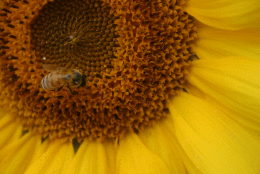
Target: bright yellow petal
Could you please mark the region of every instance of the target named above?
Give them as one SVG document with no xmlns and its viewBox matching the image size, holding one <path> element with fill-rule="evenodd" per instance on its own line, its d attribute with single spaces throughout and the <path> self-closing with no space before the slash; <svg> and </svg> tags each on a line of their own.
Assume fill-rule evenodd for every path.
<svg viewBox="0 0 260 174">
<path fill-rule="evenodd" d="M 187 12 L 203 23 L 216 28 L 224 29 L 228 29 L 235 30 L 233 29 L 255 28 L 260 28 L 260 5 L 259 0 L 216 0 L 212 1 L 206 0 L 188 0 L 187 3 L 187 9 L 186 7 Z"/>
<path fill-rule="evenodd" d="M 247 29 L 231 31 L 229 30 L 224 30 L 213 28 L 198 22 L 197 24 L 198 28 L 198 39 L 193 49 L 197 56 L 201 59 L 211 59 L 224 57 L 231 56 L 240 56 L 252 58 L 260 60 L 260 29 Z"/>
<path fill-rule="evenodd" d="M 68 166 L 67 166 L 64 168 L 62 173 L 67 174 L 73 174 L 77 173 L 78 174 L 82 173 L 83 171 L 81 172 L 81 168 L 84 164 L 84 163 L 83 159 L 86 152 L 86 150 L 88 146 L 89 142 L 88 141 L 84 141 L 80 146 L 75 156 L 71 161 Z"/>
<path fill-rule="evenodd" d="M 111 141 L 107 141 L 102 144 L 104 144 L 107 156 L 107 158 L 110 168 L 112 174 L 116 173 L 116 160 L 117 148 L 116 148 L 114 143 L 115 143 L 113 139 Z"/>
<path fill-rule="evenodd" d="M 1 149 L 6 145 L 11 143 L 17 140 L 21 137 L 22 133 L 22 125 L 17 122 L 13 117 L 8 114 L 5 113 L 0 113 L 1 114 L 2 114 L 0 120 L 0 149 Z"/>
<path fill-rule="evenodd" d="M 33 136 L 31 133 L 27 133 L 22 137 L 18 140 L 14 141 L 6 146 L 0 150 L 0 168 L 1 174 L 17 174 L 24 173 L 24 172 L 30 163 L 33 156 L 36 150 L 39 148 L 40 144 L 40 140 L 37 136 Z"/>
<path fill-rule="evenodd" d="M 243 174 L 247 173 L 254 174 L 258 174 L 260 170 L 260 138 L 256 134 L 252 133 L 232 119 L 225 114 L 218 108 L 217 108 L 210 102 L 206 99 L 197 98 L 190 94 L 183 92 L 174 98 L 170 108 L 173 117 L 176 134 L 176 136 L 185 152 L 201 172 L 207 174 L 221 173 L 230 174 Z"/>
<path fill-rule="evenodd" d="M 80 146 L 80 147 L 77 152 L 76 155 L 67 167 L 65 168 L 63 173 L 72 174 L 86 174 L 84 173 L 93 174 L 101 174 L 105 173 L 108 174 L 112 173 L 111 170 L 112 167 L 115 171 L 115 167 L 109 165 L 111 164 L 109 160 L 113 160 L 112 164 L 115 163 L 115 155 L 109 156 L 108 157 L 108 153 L 114 153 L 113 148 L 111 149 L 107 142 L 103 144 L 104 143 L 96 142 L 92 142 L 84 141 Z M 108 152 L 105 150 L 107 150 L 107 148 L 112 151 Z"/>
<path fill-rule="evenodd" d="M 89 144 L 84 155 L 83 162 L 84 162 L 82 166 L 81 167 L 82 174 L 87 172 L 88 171 L 89 174 L 102 174 L 104 173 L 109 174 L 111 173 L 105 148 L 103 144 L 98 142 L 93 142 L 93 141 L 89 143 Z"/>
<path fill-rule="evenodd" d="M 187 170 L 189 174 L 201 174 L 201 172 L 194 164 L 189 158 L 185 152 L 182 148 L 177 139 L 175 133 L 175 129 L 171 117 L 168 117 L 168 118 L 161 122 L 156 123 L 155 128 L 154 127 L 148 128 L 139 133 L 140 138 L 147 147 L 154 152 L 156 152 L 162 157 L 170 171 L 170 173 L 174 173 L 179 174 L 183 173 L 183 169 Z M 173 157 L 174 159 L 171 158 Z"/>
<path fill-rule="evenodd" d="M 168 174 L 170 173 L 164 161 L 157 155 L 153 152 L 148 149 L 141 141 L 139 137 L 134 133 L 128 133 L 127 136 L 120 140 L 118 150 L 117 156 L 116 163 L 117 174 L 157 174 L 159 173 Z"/>
<path fill-rule="evenodd" d="M 260 131 L 260 67 L 260 61 L 255 60 L 246 58 L 232 57 L 226 57 L 228 58 L 209 60 L 202 60 L 194 61 L 190 70 L 190 74 L 188 78 L 189 83 L 194 86 L 200 89 L 208 96 L 210 96 L 209 100 L 213 100 L 217 102 L 222 106 L 222 110 L 231 116 L 245 126 Z"/>
<path fill-rule="evenodd" d="M 62 169 L 66 166 L 68 165 L 68 163 L 72 158 L 74 154 L 72 143 L 68 141 L 59 140 L 51 141 L 46 140 L 43 144 L 42 144 L 40 149 L 38 149 L 37 153 L 34 157 L 32 161 L 33 161 L 28 168 L 25 173 L 26 174 L 52 174 L 61 173 Z"/>
<path fill-rule="evenodd" d="M 74 158 L 67 168 L 65 168 L 65 172 L 63 173 L 72 174 L 86 174 L 84 173 L 91 174 L 109 174 L 111 173 L 109 164 L 105 147 L 102 143 L 96 142 L 90 142 L 84 141 L 81 145 L 77 152 L 76 156 Z"/>
<path fill-rule="evenodd" d="M 183 162 L 181 158 L 175 143 L 176 141 L 174 135 L 169 130 L 164 128 L 166 122 L 170 122 L 171 121 L 169 118 L 165 119 L 161 122 L 159 122 L 154 126 L 150 128 L 147 128 L 139 133 L 139 136 L 143 143 L 152 151 L 161 157 L 167 166 L 170 172 L 170 173 L 185 174 L 186 174 L 186 170 Z"/>
<path fill-rule="evenodd" d="M 189 174 L 202 174 L 200 170 L 198 168 L 191 160 L 181 146 L 179 141 L 177 140 L 176 135 L 175 127 L 174 126 L 173 121 L 165 121 L 163 125 L 160 127 L 165 130 L 164 131 L 167 137 L 168 136 L 173 138 L 171 140 L 174 145 L 174 147 L 178 152 L 178 154 L 180 154 L 182 162 L 184 163 L 185 167 Z M 168 118 L 167 119 L 167 120 L 172 119 L 173 116 L 172 116 Z"/>
</svg>

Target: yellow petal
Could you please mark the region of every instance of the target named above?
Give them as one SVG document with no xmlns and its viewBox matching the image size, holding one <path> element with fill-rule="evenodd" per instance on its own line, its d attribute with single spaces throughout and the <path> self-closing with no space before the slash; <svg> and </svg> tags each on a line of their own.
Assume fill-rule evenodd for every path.
<svg viewBox="0 0 260 174">
<path fill-rule="evenodd" d="M 251 1 L 245 0 L 219 0 L 215 1 L 201 0 L 188 0 L 187 3 L 187 9 L 186 7 L 187 12 L 193 16 L 198 20 L 203 23 L 216 28 L 224 29 L 228 29 L 235 30 L 233 29 L 254 28 L 260 28 L 260 21 L 259 23 L 260 16 L 260 5 L 259 0 L 249 0 Z"/>
<path fill-rule="evenodd" d="M 164 128 L 166 123 L 166 122 L 170 122 L 172 121 L 168 118 L 166 119 L 165 119 L 161 122 L 159 122 L 154 126 L 150 128 L 147 128 L 139 133 L 139 136 L 143 143 L 153 152 L 160 156 L 163 160 L 167 166 L 170 172 L 170 173 L 185 174 L 186 174 L 186 170 L 183 162 L 178 151 L 175 138 L 173 133 L 169 130 Z"/>
<path fill-rule="evenodd" d="M 104 146 L 102 143 L 98 142 L 90 142 L 84 141 L 81 145 L 77 152 L 76 156 L 74 157 L 72 161 L 65 170 L 64 174 L 65 173 L 70 174 L 86 174 L 84 173 L 91 174 L 109 174 L 111 173 L 109 164 L 106 151 Z"/>
<path fill-rule="evenodd" d="M 183 92 L 174 98 L 171 104 L 170 109 L 174 122 L 176 136 L 185 152 L 201 172 L 207 174 L 209 173 L 242 174 L 248 173 L 253 174 L 258 174 L 260 170 L 260 138 L 256 134 L 252 133 L 232 119 L 226 115 L 218 108 L 213 105 L 207 99 L 197 98 L 192 95 Z"/>
<path fill-rule="evenodd" d="M 89 142 L 88 141 L 84 141 L 80 146 L 75 156 L 71 161 L 69 164 L 69 165 L 64 168 L 62 173 L 67 174 L 72 174 L 76 173 L 79 174 L 83 172 L 85 172 L 81 170 L 81 168 L 84 164 L 84 163 L 83 159 L 86 152 L 86 150 L 88 146 Z"/>
<path fill-rule="evenodd" d="M 40 140 L 41 139 L 36 136 L 34 136 L 30 133 L 28 133 L 19 139 L 9 144 L 0 150 L 0 168 L 1 174 L 15 174 L 24 173 L 24 172 L 30 163 L 34 153 L 39 148 L 40 144 Z"/>
<path fill-rule="evenodd" d="M 118 150 L 116 162 L 116 169 L 117 169 L 116 173 L 119 174 L 156 174 L 161 173 L 165 174 L 170 173 L 164 161 L 157 155 L 153 152 L 148 149 L 141 141 L 139 137 L 134 133 L 128 133 L 127 136 L 120 140 Z"/>
<path fill-rule="evenodd" d="M 231 116 L 245 126 L 259 131 L 260 129 L 260 71 L 260 61 L 255 60 L 246 58 L 232 57 L 226 57 L 228 58 L 209 60 L 204 60 L 194 61 L 190 70 L 190 74 L 188 78 L 189 83 L 194 86 L 198 88 L 210 97 L 209 100 L 213 100 L 217 102 L 222 106 L 222 110 Z"/>
<path fill-rule="evenodd" d="M 33 161 L 28 168 L 25 173 L 26 174 L 52 174 L 61 173 L 63 167 L 68 165 L 68 163 L 72 158 L 74 154 L 72 143 L 68 141 L 60 140 L 50 141 L 46 140 L 41 146 L 41 147 L 36 153 L 32 161 Z"/>
<path fill-rule="evenodd" d="M 198 22 L 197 24 L 198 28 L 198 39 L 193 49 L 197 56 L 201 59 L 209 59 L 225 57 L 230 56 L 240 56 L 258 59 L 259 61 L 260 49 L 260 29 L 247 29 L 231 31 L 229 30 L 224 30 L 213 28 Z"/>
<path fill-rule="evenodd" d="M 107 141 L 102 144 L 104 144 L 107 156 L 107 158 L 110 168 L 112 174 L 116 173 L 116 157 L 117 147 L 115 147 L 114 140 L 110 140 L 112 141 Z"/>
<path fill-rule="evenodd" d="M 6 145 L 11 143 L 17 140 L 21 137 L 22 133 L 22 125 L 17 122 L 11 115 L 4 113 L 0 113 L 4 115 L 1 115 L 0 124 L 0 149 L 1 149 Z"/>
<path fill-rule="evenodd" d="M 160 128 L 164 129 L 165 135 L 173 138 L 171 140 L 174 145 L 174 146 L 180 155 L 181 159 L 183 162 L 185 166 L 185 167 L 189 174 L 202 174 L 200 170 L 198 168 L 191 160 L 181 146 L 180 143 L 176 137 L 176 133 L 175 128 L 173 122 L 174 121 L 169 121 L 165 121 L 162 127 Z M 170 117 L 166 120 L 172 119 L 173 116 L 168 116 Z"/>
</svg>

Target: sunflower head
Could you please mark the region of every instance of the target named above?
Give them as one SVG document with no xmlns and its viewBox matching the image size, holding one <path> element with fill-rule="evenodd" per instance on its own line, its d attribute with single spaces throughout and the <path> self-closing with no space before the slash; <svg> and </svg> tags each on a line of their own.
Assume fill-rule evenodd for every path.
<svg viewBox="0 0 260 174">
<path fill-rule="evenodd" d="M 1 41 L 0 83 L 1 98 L 0 105 L 9 108 L 15 116 L 21 120 L 25 128 L 33 130 L 51 138 L 62 137 L 79 138 L 111 138 L 120 137 L 129 130 L 137 132 L 146 126 L 151 126 L 154 122 L 168 115 L 168 100 L 182 90 L 192 54 L 191 48 L 196 36 L 196 28 L 193 23 L 193 19 L 183 9 L 184 1 L 180 0 L 173 1 L 159 0 L 108 1 L 92 0 L 71 0 L 38 1 L 18 1 L 2 2 L 0 15 L 1 23 L 0 29 Z M 76 95 L 71 95 L 65 86 L 59 91 L 50 91 L 40 88 L 41 81 L 48 73 L 42 68 L 42 64 L 54 64 L 69 69 L 79 69 L 86 78 L 86 82 L 79 88 L 72 88 Z"/>
</svg>

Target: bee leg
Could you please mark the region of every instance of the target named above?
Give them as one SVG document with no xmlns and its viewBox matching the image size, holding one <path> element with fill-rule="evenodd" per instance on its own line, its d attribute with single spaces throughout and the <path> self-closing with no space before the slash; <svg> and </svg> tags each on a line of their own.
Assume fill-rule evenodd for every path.
<svg viewBox="0 0 260 174">
<path fill-rule="evenodd" d="M 74 95 L 74 93 L 70 87 L 68 86 L 67 86 L 70 91 L 71 94 Z"/>
<path fill-rule="evenodd" d="M 61 90 L 63 86 L 59 87 L 61 88 L 56 89 L 56 91 L 60 91 Z"/>
</svg>

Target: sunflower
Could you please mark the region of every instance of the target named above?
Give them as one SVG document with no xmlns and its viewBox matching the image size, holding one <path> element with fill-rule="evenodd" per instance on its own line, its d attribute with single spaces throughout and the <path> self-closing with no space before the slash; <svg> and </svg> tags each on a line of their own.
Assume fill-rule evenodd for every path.
<svg viewBox="0 0 260 174">
<path fill-rule="evenodd" d="M 0 59 L 0 171 L 7 174 L 32 173 L 112 173 L 143 173 L 179 173 L 226 173 L 260 173 L 260 48 L 260 5 L 258 0 L 247 1 L 241 0 L 232 1 L 180 0 L 23 0 L 1 0 L 0 5 Z M 47 65 L 53 65 L 68 70 L 76 69 L 81 73 L 82 81 L 78 88 L 66 84 L 54 90 L 42 89 L 41 82 L 44 78 L 46 83 L 51 83 L 49 72 L 43 68 Z M 70 71 L 66 71 L 64 75 L 70 75 Z"/>
</svg>

